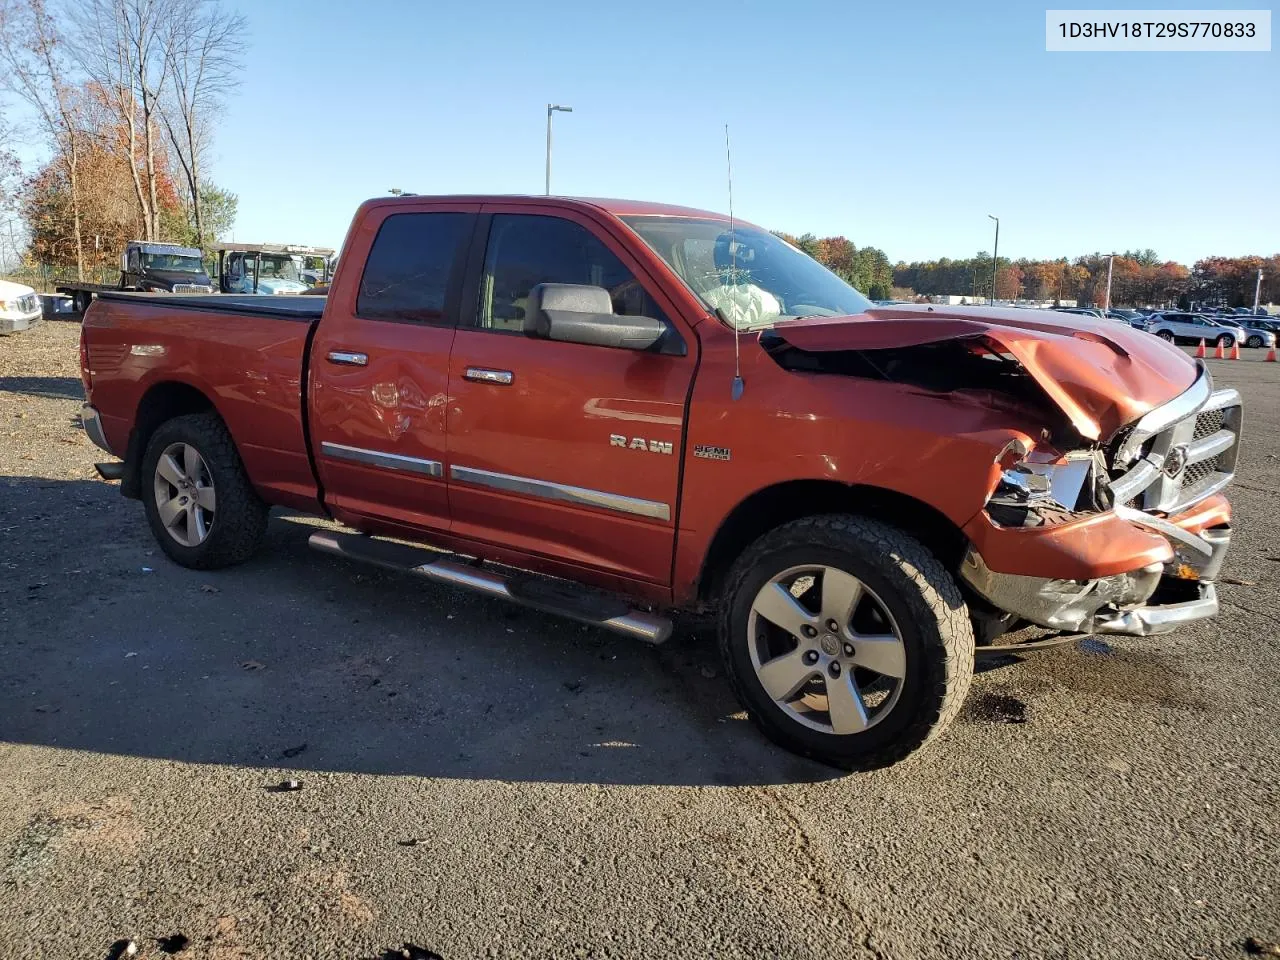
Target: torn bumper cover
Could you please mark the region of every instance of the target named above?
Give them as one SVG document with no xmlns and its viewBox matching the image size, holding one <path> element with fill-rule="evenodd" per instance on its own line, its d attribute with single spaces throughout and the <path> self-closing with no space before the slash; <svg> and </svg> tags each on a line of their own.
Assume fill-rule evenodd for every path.
<svg viewBox="0 0 1280 960">
<path fill-rule="evenodd" d="M 991 605 L 1043 627 L 1070 632 L 1147 636 L 1169 632 L 1187 623 L 1213 616 L 1219 611 L 1214 582 L 1230 542 L 1230 528 L 1226 524 L 1194 533 L 1180 526 L 1174 554 L 1168 561 L 1151 563 L 1133 571 L 1087 580 L 1057 579 L 993 572 L 976 549 L 970 547 L 960 571 L 967 584 Z"/>
</svg>

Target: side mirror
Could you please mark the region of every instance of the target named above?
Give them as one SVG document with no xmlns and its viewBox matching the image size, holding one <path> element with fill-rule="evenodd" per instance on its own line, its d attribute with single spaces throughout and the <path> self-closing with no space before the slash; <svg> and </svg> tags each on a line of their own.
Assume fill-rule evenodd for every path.
<svg viewBox="0 0 1280 960">
<path fill-rule="evenodd" d="M 640 316 L 620 316 L 614 314 L 609 293 L 603 288 L 589 285 L 542 283 L 532 288 L 526 302 L 523 330 L 526 336 L 558 341 L 636 350 L 648 350 L 663 340 L 670 328 L 664 320 Z"/>
</svg>

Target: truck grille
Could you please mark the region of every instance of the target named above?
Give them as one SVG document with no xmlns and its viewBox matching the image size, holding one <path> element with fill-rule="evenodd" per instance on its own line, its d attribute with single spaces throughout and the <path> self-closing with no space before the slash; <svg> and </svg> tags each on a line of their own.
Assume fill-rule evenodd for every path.
<svg viewBox="0 0 1280 960">
<path fill-rule="evenodd" d="M 18 298 L 17 303 L 19 312 L 26 313 L 30 313 L 41 310 L 40 298 L 35 294 L 29 294 Z"/>
<path fill-rule="evenodd" d="M 1235 389 L 1213 390 L 1209 372 L 1201 366 L 1197 380 L 1187 392 L 1144 416 L 1118 443 L 1111 456 L 1112 491 L 1116 502 L 1149 512 L 1176 514 L 1225 488 L 1233 477 L 1239 441 L 1242 409 L 1240 396 Z"/>
<path fill-rule="evenodd" d="M 176 294 L 181 293 L 213 293 L 213 287 L 208 285 L 200 284 L 186 284 L 180 283 L 173 286 L 172 292 Z"/>
</svg>

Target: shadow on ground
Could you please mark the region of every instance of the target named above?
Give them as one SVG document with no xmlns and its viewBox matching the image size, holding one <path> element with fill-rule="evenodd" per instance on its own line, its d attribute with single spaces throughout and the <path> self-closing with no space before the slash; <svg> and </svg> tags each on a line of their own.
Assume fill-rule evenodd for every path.
<svg viewBox="0 0 1280 960">
<path fill-rule="evenodd" d="M 82 400 L 84 395 L 81 382 L 78 378 L 64 377 L 0 377 L 0 394 L 4 392 L 48 399 L 63 399 Z"/>
<path fill-rule="evenodd" d="M 305 546 L 313 527 L 299 517 L 274 517 L 264 549 L 244 566 L 209 574 L 186 570 L 168 561 L 151 538 L 139 504 L 120 498 L 117 486 L 99 482 L 0 477 L 0 569 L 0 736 L 8 742 L 205 763 L 329 771 L 524 781 L 730 785 L 822 780 L 837 774 L 769 745 L 739 713 L 708 637 L 686 631 L 658 649 L 567 621 L 318 554 Z"/>
</svg>

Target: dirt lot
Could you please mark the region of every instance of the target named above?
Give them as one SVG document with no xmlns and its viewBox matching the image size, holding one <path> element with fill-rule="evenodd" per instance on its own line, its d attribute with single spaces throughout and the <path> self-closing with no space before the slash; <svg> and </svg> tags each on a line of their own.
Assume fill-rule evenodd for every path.
<svg viewBox="0 0 1280 960">
<path fill-rule="evenodd" d="M 302 517 L 275 518 L 267 548 L 249 565 L 208 575 L 169 564 L 151 541 L 139 507 L 93 473 L 96 451 L 78 429 L 77 324 L 55 323 L 0 342 L 0 939 L 5 957 L 105 958 L 119 938 L 136 939 L 142 956 L 369 958 L 410 944 L 450 960 L 477 957 L 1243 957 L 1247 940 L 1280 941 L 1280 642 L 1276 599 L 1280 578 L 1280 364 L 1212 362 L 1215 377 L 1244 391 L 1247 440 L 1234 493 L 1238 522 L 1220 619 L 1161 639 L 1119 641 L 999 663 L 980 674 L 965 715 L 942 742 L 908 765 L 848 778 L 774 750 L 738 715 L 707 638 L 682 636 L 657 651 L 569 623 L 312 555 Z M 296 793 L 268 790 L 288 777 L 302 782 Z"/>
</svg>

